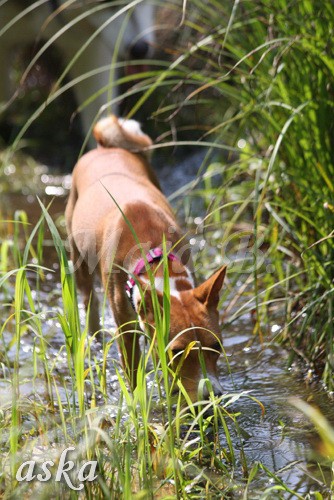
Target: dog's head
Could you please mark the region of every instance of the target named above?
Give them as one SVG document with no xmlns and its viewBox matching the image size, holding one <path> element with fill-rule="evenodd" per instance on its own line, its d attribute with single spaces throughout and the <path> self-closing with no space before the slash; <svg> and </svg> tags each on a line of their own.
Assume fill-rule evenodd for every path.
<svg viewBox="0 0 334 500">
<path fill-rule="evenodd" d="M 222 344 L 219 323 L 219 315 L 218 311 L 219 293 L 222 287 L 226 272 L 226 266 L 223 266 L 202 284 L 195 288 L 184 289 L 170 295 L 170 329 L 169 334 L 170 360 L 174 372 L 180 379 L 190 398 L 194 403 L 198 398 L 207 399 L 211 390 L 217 396 L 223 393 L 218 379 L 217 368 L 217 362 L 222 350 Z M 155 317 L 152 294 L 146 285 L 142 285 L 144 300 L 144 304 L 140 304 L 141 298 L 139 294 L 136 298 L 137 303 L 135 305 L 143 325 L 155 325 Z M 160 291 L 156 291 L 159 307 L 163 307 L 163 296 Z"/>
</svg>

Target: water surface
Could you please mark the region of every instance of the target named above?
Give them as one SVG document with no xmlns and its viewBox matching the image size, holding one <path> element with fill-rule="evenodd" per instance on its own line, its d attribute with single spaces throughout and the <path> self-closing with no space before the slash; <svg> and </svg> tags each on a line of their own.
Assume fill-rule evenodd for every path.
<svg viewBox="0 0 334 500">
<path fill-rule="evenodd" d="M 241 431 L 235 442 L 236 448 L 245 452 L 250 468 L 257 460 L 280 477 L 290 487 L 303 495 L 319 488 L 317 484 L 318 472 L 312 465 L 311 454 L 315 440 L 309 422 L 290 402 L 291 398 L 296 397 L 312 402 L 319 406 L 330 421 L 334 422 L 334 412 L 331 402 L 319 384 L 307 386 L 298 368 L 287 370 L 287 350 L 273 342 L 260 343 L 258 338 L 253 335 L 251 317 L 245 315 L 223 330 L 224 347 L 229 364 L 229 369 L 223 357 L 220 362 L 220 376 L 222 385 L 227 393 L 247 391 L 264 405 L 265 411 L 263 416 L 259 404 L 244 395 L 232 408 L 240 413 L 238 420 Z M 45 274 L 45 280 L 41 282 L 38 296 L 44 316 L 43 332 L 50 345 L 48 349 L 50 358 L 55 360 L 59 380 L 68 377 L 66 353 L 63 348 L 64 340 L 60 325 L 55 317 L 55 312 L 61 305 L 61 294 L 56 253 L 51 238 L 47 236 L 44 251 L 44 265 L 50 269 Z M 53 175 L 44 169 L 38 176 L 38 193 L 46 206 L 52 200 L 50 212 L 61 224 L 70 180 L 69 176 Z M 32 371 L 31 361 L 34 348 L 33 339 L 28 335 L 22 337 L 20 356 L 21 395 L 34 398 L 37 392 L 42 400 L 46 390 L 42 374 L 31 383 Z M 32 225 L 39 219 L 41 211 L 31 185 L 25 194 L 8 190 L 1 195 L 0 208 L 4 218 L 11 219 L 16 209 L 25 210 Z M 172 177 L 170 168 L 161 168 L 162 183 L 170 194 L 185 183 L 194 182 L 200 153 L 196 153 L 190 162 L 180 163 Z M 11 400 L 11 375 L 7 368 L 0 376 L 0 405 L 4 405 Z M 117 406 L 120 394 L 115 374 L 111 368 L 108 374 L 109 404 Z M 10 313 L 13 288 L 0 291 L 3 305 L 0 314 L 1 325 Z M 263 489 L 271 484 L 267 475 L 262 472 L 255 483 L 251 498 L 257 499 Z M 4 330 L 3 340 L 9 347 L 13 333 L 10 323 Z M 93 351 L 97 358 L 102 358 L 102 347 L 96 340 L 93 344 Z M 106 311 L 105 326 L 112 330 L 113 322 L 110 311 Z M 15 345 L 8 349 L 9 364 L 14 364 Z M 110 359 L 118 360 L 116 345 L 114 343 L 109 354 Z M 59 388 L 61 401 L 65 404 L 67 396 L 60 383 Z M 83 307 L 81 302 L 81 319 L 83 325 L 85 320 Z M 275 332 L 280 326 L 273 324 L 271 329 Z M 31 275 L 32 288 L 36 277 Z M 222 431 L 221 439 L 223 443 L 225 437 Z"/>
</svg>

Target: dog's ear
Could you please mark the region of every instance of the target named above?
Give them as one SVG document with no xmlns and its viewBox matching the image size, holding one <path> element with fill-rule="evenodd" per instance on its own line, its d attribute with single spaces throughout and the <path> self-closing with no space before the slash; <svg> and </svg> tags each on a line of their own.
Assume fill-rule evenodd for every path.
<svg viewBox="0 0 334 500">
<path fill-rule="evenodd" d="M 211 308 L 217 308 L 219 300 L 219 293 L 223 285 L 227 267 L 228 266 L 224 265 L 202 284 L 195 288 L 193 292 L 196 299 L 203 303 L 206 307 Z"/>
</svg>

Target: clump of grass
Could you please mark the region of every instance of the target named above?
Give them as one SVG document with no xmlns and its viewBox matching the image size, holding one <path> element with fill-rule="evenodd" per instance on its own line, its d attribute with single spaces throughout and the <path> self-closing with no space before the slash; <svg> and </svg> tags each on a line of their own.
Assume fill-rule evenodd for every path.
<svg viewBox="0 0 334 500">
<path fill-rule="evenodd" d="M 334 171 L 332 140 L 333 125 L 332 121 L 333 105 L 329 97 L 330 91 L 329 82 L 333 81 L 334 72 L 332 47 L 326 43 L 325 33 L 333 29 L 333 5 L 329 2 L 316 3 L 300 2 L 289 9 L 287 2 L 278 2 L 273 9 L 268 2 L 257 2 L 257 8 L 267 21 L 267 25 L 260 19 L 254 26 L 253 36 L 259 36 L 255 47 L 258 53 L 255 61 L 246 57 L 250 75 L 245 82 L 243 95 L 255 101 L 251 112 L 241 120 L 246 134 L 249 138 L 250 150 L 257 155 L 261 152 L 261 161 L 265 176 L 258 189 L 258 195 L 255 201 L 255 219 L 258 225 L 264 218 L 268 219 L 268 240 L 270 244 L 269 254 L 274 266 L 274 272 L 267 280 L 268 284 L 283 283 L 286 288 L 284 292 L 287 299 L 285 325 L 282 338 L 288 341 L 294 353 L 301 355 L 322 378 L 329 390 L 333 390 L 333 289 L 332 284 L 333 268 L 332 207 L 333 201 L 333 186 L 331 181 Z M 262 38 L 263 48 L 259 49 Z"/>
<path fill-rule="evenodd" d="M 297 357 L 302 358 L 309 368 L 322 379 L 329 391 L 333 390 L 333 251 L 333 176 L 334 172 L 333 141 L 333 100 L 334 54 L 329 35 L 333 33 L 334 11 L 332 1 L 297 2 L 257 0 L 218 5 L 214 2 L 201 3 L 194 1 L 190 10 L 185 9 L 180 37 L 187 37 L 187 47 L 182 48 L 170 67 L 179 72 L 179 84 L 175 87 L 174 104 L 160 108 L 154 115 L 171 123 L 171 127 L 192 131 L 196 128 L 198 137 L 210 145 L 219 161 L 211 165 L 225 179 L 219 195 L 219 186 L 206 183 L 198 194 L 207 201 L 206 235 L 221 233 L 221 238 L 226 239 L 218 224 L 226 225 L 226 213 L 222 209 L 222 197 L 226 195 L 226 201 L 237 201 L 231 218 L 236 222 L 236 214 L 243 211 L 251 234 L 248 244 L 253 246 L 253 282 L 256 300 L 249 304 L 258 311 L 255 331 L 261 334 L 268 320 L 268 312 L 280 315 L 283 328 L 280 337 L 291 349 L 290 363 Z M 194 111 L 190 116 L 180 112 L 186 108 Z M 221 152 L 222 145 L 227 149 L 223 159 Z"/>
</svg>

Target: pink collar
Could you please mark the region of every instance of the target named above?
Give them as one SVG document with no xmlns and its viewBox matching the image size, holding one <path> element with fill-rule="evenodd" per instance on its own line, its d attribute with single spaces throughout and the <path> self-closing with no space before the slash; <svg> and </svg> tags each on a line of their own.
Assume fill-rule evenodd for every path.
<svg viewBox="0 0 334 500">
<path fill-rule="evenodd" d="M 160 260 L 163 256 L 163 250 L 159 247 L 155 247 L 157 248 L 150 249 L 146 255 L 146 259 L 149 264 L 157 260 Z M 133 289 L 136 283 L 135 279 L 133 277 L 129 277 L 128 281 L 127 281 L 125 289 L 134 309 L 136 308 L 133 302 Z M 132 274 L 135 276 L 138 276 L 144 272 L 146 268 L 145 263 L 145 259 L 141 258 L 137 263 Z M 179 260 L 177 256 L 174 253 L 170 252 L 167 254 L 167 258 L 171 261 Z"/>
</svg>

